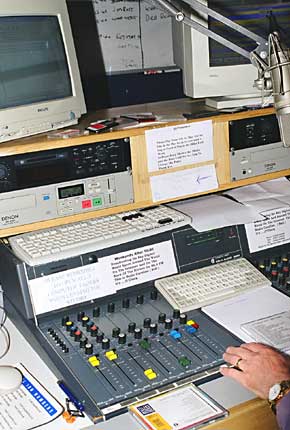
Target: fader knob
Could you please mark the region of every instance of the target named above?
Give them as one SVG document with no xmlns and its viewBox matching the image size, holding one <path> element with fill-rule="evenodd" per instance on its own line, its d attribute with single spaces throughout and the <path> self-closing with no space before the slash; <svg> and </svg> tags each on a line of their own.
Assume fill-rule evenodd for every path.
<svg viewBox="0 0 290 430">
<path fill-rule="evenodd" d="M 136 327 L 136 323 L 134 322 L 130 322 L 128 325 L 128 332 L 130 333 L 134 333 Z"/>
<path fill-rule="evenodd" d="M 181 314 L 179 320 L 181 325 L 182 324 L 186 324 L 187 320 L 187 314 Z"/>
<path fill-rule="evenodd" d="M 93 345 L 89 343 L 88 342 L 85 346 L 85 352 L 88 356 L 89 355 L 93 353 Z"/>
<path fill-rule="evenodd" d="M 142 337 L 142 329 L 138 328 L 137 327 L 134 331 L 134 335 L 135 339 L 141 339 Z"/>
<path fill-rule="evenodd" d="M 97 307 L 93 309 L 93 317 L 98 318 L 100 315 L 100 309 L 101 308 Z"/>
<path fill-rule="evenodd" d="M 173 319 L 178 319 L 180 316 L 180 310 L 178 309 L 174 309 L 173 312 Z"/>
<path fill-rule="evenodd" d="M 138 295 L 136 299 L 136 303 L 139 304 L 143 304 L 144 302 L 144 296 L 142 295 Z"/>
<path fill-rule="evenodd" d="M 173 324 L 172 320 L 171 318 L 167 318 L 165 321 L 165 329 L 171 329 Z"/>
<path fill-rule="evenodd" d="M 117 338 L 120 333 L 120 328 L 118 327 L 114 327 L 112 330 L 112 336 L 113 338 Z"/>
<path fill-rule="evenodd" d="M 145 318 L 143 322 L 143 327 L 145 328 L 149 328 L 151 323 L 151 318 Z"/>
<path fill-rule="evenodd" d="M 97 343 L 101 343 L 104 337 L 104 333 L 102 332 L 97 332 L 96 337 L 96 341 Z"/>
<path fill-rule="evenodd" d="M 128 309 L 130 306 L 130 299 L 128 298 L 124 299 L 123 299 L 122 303 L 122 307 L 125 309 Z"/>
<path fill-rule="evenodd" d="M 83 312 L 79 312 L 77 315 L 77 320 L 79 321 L 83 320 L 82 319 L 85 315 L 86 314 L 82 311 Z"/>
<path fill-rule="evenodd" d="M 164 313 L 160 313 L 158 317 L 158 322 L 160 323 L 164 323 L 166 319 L 166 314 Z"/>
<path fill-rule="evenodd" d="M 118 336 L 118 343 L 121 344 L 125 344 L 126 342 L 126 334 L 124 333 L 120 333 Z"/>
<path fill-rule="evenodd" d="M 104 338 L 102 341 L 102 349 L 106 350 L 110 348 L 110 340 L 108 338 Z"/>
<path fill-rule="evenodd" d="M 107 307 L 108 314 L 109 313 L 114 313 L 115 309 L 115 304 L 113 303 L 109 303 Z"/>
</svg>

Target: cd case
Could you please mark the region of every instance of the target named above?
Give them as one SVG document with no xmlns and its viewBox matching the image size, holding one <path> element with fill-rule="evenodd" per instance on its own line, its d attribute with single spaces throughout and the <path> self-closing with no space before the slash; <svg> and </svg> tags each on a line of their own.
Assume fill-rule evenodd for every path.
<svg viewBox="0 0 290 430">
<path fill-rule="evenodd" d="M 211 398 L 205 393 L 197 387 L 192 384 L 187 384 L 178 388 L 134 404 L 130 406 L 130 412 L 145 429 L 156 430 L 184 430 L 195 429 L 225 417 L 228 416 L 228 411 Z"/>
</svg>

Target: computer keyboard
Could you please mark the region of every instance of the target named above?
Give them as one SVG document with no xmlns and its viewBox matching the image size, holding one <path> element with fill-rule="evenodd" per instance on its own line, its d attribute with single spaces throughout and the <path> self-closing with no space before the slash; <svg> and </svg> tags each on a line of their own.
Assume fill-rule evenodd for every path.
<svg viewBox="0 0 290 430">
<path fill-rule="evenodd" d="M 271 285 L 271 283 L 263 274 L 244 258 L 240 258 L 198 269 L 182 274 L 172 276 L 155 281 L 155 286 L 172 306 L 179 309 L 184 312 L 199 308 L 231 297 L 239 294 L 244 291 L 264 286 Z"/>
<path fill-rule="evenodd" d="M 96 218 L 78 222 L 14 236 L 9 238 L 9 243 L 15 255 L 31 266 L 34 266 L 76 256 L 85 253 L 107 248 L 131 241 L 168 231 L 188 224 L 192 221 L 189 217 L 178 211 L 166 206 L 156 206 L 109 216 Z"/>
</svg>

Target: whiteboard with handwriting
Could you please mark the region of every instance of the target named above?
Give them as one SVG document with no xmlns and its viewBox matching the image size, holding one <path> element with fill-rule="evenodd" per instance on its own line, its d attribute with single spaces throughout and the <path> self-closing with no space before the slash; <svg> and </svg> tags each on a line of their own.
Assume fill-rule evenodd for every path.
<svg viewBox="0 0 290 430">
<path fill-rule="evenodd" d="M 172 36 L 172 21 L 168 14 L 164 11 L 154 6 L 154 0 L 93 0 L 94 10 L 98 32 L 106 73 L 125 72 L 155 68 L 166 68 L 174 65 L 173 57 Z"/>
</svg>

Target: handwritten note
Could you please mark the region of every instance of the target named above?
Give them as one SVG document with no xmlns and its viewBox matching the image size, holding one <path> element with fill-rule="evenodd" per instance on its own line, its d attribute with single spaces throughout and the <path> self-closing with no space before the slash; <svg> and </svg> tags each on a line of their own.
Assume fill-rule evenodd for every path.
<svg viewBox="0 0 290 430">
<path fill-rule="evenodd" d="M 106 271 L 109 271 L 113 273 L 114 286 L 117 290 L 139 284 L 176 273 L 177 273 L 177 269 L 171 240 L 157 244 L 143 247 L 113 255 L 100 259 L 106 268 Z"/>
<path fill-rule="evenodd" d="M 218 188 L 218 184 L 215 167 L 212 163 L 211 165 L 203 166 L 199 167 L 150 177 L 152 197 L 154 202 L 171 199 L 210 190 L 216 189 Z"/>
<path fill-rule="evenodd" d="M 148 171 L 155 171 L 184 166 L 190 164 L 213 160 L 213 148 L 212 121 L 203 121 L 195 123 L 178 125 L 149 130 L 145 131 L 145 135 L 147 148 L 148 166 Z"/>
<path fill-rule="evenodd" d="M 115 292 L 112 281 L 111 272 L 104 270 L 101 263 L 93 263 L 93 264 L 45 276 L 29 281 L 29 286 L 32 302 L 34 307 L 34 311 L 36 315 L 62 308 L 68 306 L 84 302 L 96 298 L 106 296 Z"/>
<path fill-rule="evenodd" d="M 245 225 L 246 232 L 250 251 L 255 252 L 265 249 L 270 248 L 290 242 L 290 207 L 272 210 L 262 214 L 267 218 L 247 225 Z"/>
<path fill-rule="evenodd" d="M 138 70 L 146 68 L 163 67 L 174 66 L 173 55 L 172 30 L 171 19 L 167 13 L 153 4 L 145 1 L 123 0 L 122 2 L 113 0 L 93 0 L 93 4 L 99 39 L 102 51 L 105 69 L 108 73 L 123 71 Z"/>
</svg>

